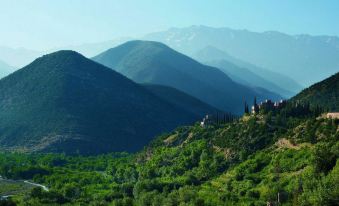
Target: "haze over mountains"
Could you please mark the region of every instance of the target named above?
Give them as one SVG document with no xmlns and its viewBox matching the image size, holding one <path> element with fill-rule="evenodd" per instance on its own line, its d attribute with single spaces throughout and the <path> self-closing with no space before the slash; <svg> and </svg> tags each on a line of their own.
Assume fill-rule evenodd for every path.
<svg viewBox="0 0 339 206">
<path fill-rule="evenodd" d="M 280 87 L 294 94 L 300 91 L 301 87 L 306 87 L 327 77 L 338 71 L 339 63 L 339 38 L 334 36 L 290 35 L 274 31 L 258 33 L 245 30 L 237 30 L 226 28 L 215 28 L 203 26 L 193 26 L 184 28 L 173 28 L 165 31 L 148 34 L 140 39 L 159 41 L 184 54 L 196 58 L 198 53 L 209 47 L 215 48 L 227 54 L 223 59 L 232 63 L 240 67 L 249 69 L 268 81 L 275 82 L 281 82 Z M 106 50 L 134 38 L 120 38 L 103 42 L 61 47 L 63 48 L 48 49 L 48 51 L 36 51 L 25 49 L 12 49 L 5 47 L 0 47 L 0 59 L 18 68 L 28 64 L 40 55 L 61 49 L 71 49 L 79 52 L 88 57 L 92 57 Z M 210 58 L 215 56 L 204 56 Z"/>
<path fill-rule="evenodd" d="M 172 91 L 171 95 L 184 97 L 177 104 L 173 104 L 162 97 L 157 96 L 156 86 L 144 88 L 118 73 L 83 56 L 73 51 L 59 51 L 39 58 L 27 66 L 0 80 L 0 144 L 2 148 L 30 151 L 60 152 L 89 154 L 116 151 L 133 151 L 140 149 L 156 135 L 174 128 L 180 125 L 189 124 L 201 118 L 205 114 L 199 114 L 188 104 L 195 102 L 200 112 L 213 113 L 216 109 L 180 92 Z"/>
<path fill-rule="evenodd" d="M 225 52 L 211 46 L 209 46 L 195 53 L 194 58 L 206 64 L 219 68 L 227 74 L 234 80 L 245 85 L 249 85 L 266 88 L 272 91 L 282 95 L 285 97 L 289 97 L 294 95 L 302 89 L 302 86 L 289 77 L 285 75 L 265 69 L 259 67 L 254 65 L 247 62 L 242 61 L 231 56 Z M 278 85 L 273 82 L 278 82 Z"/>
<path fill-rule="evenodd" d="M 153 33 L 145 36 L 145 39 L 162 42 L 182 53 L 192 56 L 197 52 L 208 46 L 212 46 L 223 51 L 236 58 L 266 69 L 287 75 L 295 80 L 303 86 L 308 86 L 329 76 L 338 71 L 339 63 L 339 48 L 338 46 L 339 38 L 332 36 L 291 35 L 286 34 L 274 31 L 259 33 L 246 30 L 237 30 L 226 28 L 215 28 L 203 26 L 192 26 L 184 28 L 173 28 L 166 31 Z"/>
<path fill-rule="evenodd" d="M 0 78 L 1 78 L 15 71 L 15 68 L 0 60 Z"/>
<path fill-rule="evenodd" d="M 244 101 L 252 101 L 255 96 L 259 99 L 263 100 L 267 98 L 276 99 L 280 99 L 280 96 L 262 88 L 253 88 L 242 85 L 235 82 L 217 68 L 206 66 L 184 55 L 179 53 L 165 45 L 161 43 L 149 41 L 131 41 L 116 47 L 108 50 L 92 59 L 112 69 L 139 83 L 145 83 L 158 84 L 172 87 L 191 95 L 209 104 L 222 110 L 240 114 L 243 112 L 243 105 Z"/>
<path fill-rule="evenodd" d="M 276 84 L 265 79 L 251 69 L 239 67 L 225 60 L 210 62 L 221 68 L 224 72 L 214 67 L 204 65 L 187 56 L 182 54 L 159 42 L 147 41 L 130 41 L 102 53 L 90 60 L 75 51 L 61 51 L 46 55 L 37 59 L 30 64 L 0 80 L 0 144 L 2 149 L 45 152 L 59 152 L 89 154 L 117 151 L 136 151 L 151 141 L 154 136 L 170 130 L 180 125 L 191 124 L 199 120 L 206 114 L 213 114 L 226 111 L 242 115 L 244 107 L 244 101 L 251 102 L 255 96 L 260 101 L 267 98 L 275 100 L 282 97 L 258 86 L 268 87 L 281 93 L 287 92 Z M 312 105 L 318 105 L 333 111 L 338 110 L 338 72 L 331 77 L 306 89 L 291 100 L 309 101 Z M 204 58 L 203 52 L 199 58 Z"/>
<path fill-rule="evenodd" d="M 23 48 L 15 48 L 5 47 L 0 45 L 0 59 L 8 64 L 13 66 L 17 68 L 21 68 L 21 67 L 25 66 L 30 63 L 35 59 L 40 56 L 44 54 L 45 53 L 41 51 L 37 51 Z"/>
</svg>

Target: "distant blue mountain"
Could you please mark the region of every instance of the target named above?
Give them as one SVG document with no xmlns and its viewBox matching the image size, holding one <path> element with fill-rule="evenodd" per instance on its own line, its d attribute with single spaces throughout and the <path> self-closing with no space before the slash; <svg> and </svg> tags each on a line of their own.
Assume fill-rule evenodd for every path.
<svg viewBox="0 0 339 206">
<path fill-rule="evenodd" d="M 12 48 L 8 47 L 0 46 L 0 59 L 7 63 L 8 64 L 17 68 L 20 68 L 27 65 L 33 61 L 38 57 L 44 54 L 44 52 L 36 51 L 23 48 Z"/>
<path fill-rule="evenodd" d="M 228 111 L 239 114 L 243 112 L 243 106 L 244 100 L 252 101 L 255 96 L 259 99 L 264 99 L 268 98 L 275 99 L 281 99 L 280 95 L 274 93 L 261 88 L 251 88 L 235 82 L 224 73 L 217 68 L 204 65 L 187 56 L 181 54 L 161 43 L 149 41 L 131 41 L 117 47 L 107 50 L 92 59 L 117 71 L 135 81 L 141 83 L 149 83 L 173 87 L 186 93 L 221 110 Z"/>
<path fill-rule="evenodd" d="M 203 49 L 208 46 L 212 46 L 223 51 L 240 60 L 245 61 L 263 68 L 289 76 L 305 87 L 323 79 L 339 71 L 339 38 L 331 36 L 290 35 L 273 31 L 260 33 L 243 30 L 237 30 L 226 28 L 214 28 L 203 26 L 193 26 L 184 28 L 173 28 L 166 31 L 153 33 L 145 36 L 144 39 L 162 42 L 179 51 L 190 56 Z"/>
<path fill-rule="evenodd" d="M 194 58 L 208 65 L 213 66 L 219 68 L 224 72 L 229 75 L 232 79 L 242 84 L 255 86 L 265 88 L 274 92 L 280 94 L 285 97 L 290 97 L 294 95 L 302 89 L 302 86 L 297 83 L 292 79 L 285 75 L 265 69 L 259 67 L 249 63 L 242 61 L 231 56 L 225 52 L 211 46 L 209 46 L 197 52 L 194 56 Z"/>
<path fill-rule="evenodd" d="M 15 71 L 15 68 L 0 60 L 0 78 L 2 78 Z"/>
</svg>

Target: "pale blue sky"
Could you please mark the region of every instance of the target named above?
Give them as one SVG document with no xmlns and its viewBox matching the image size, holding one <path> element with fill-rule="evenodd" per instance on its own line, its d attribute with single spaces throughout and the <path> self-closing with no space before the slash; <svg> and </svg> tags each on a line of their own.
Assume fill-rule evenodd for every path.
<svg viewBox="0 0 339 206">
<path fill-rule="evenodd" d="M 317 35 L 322 34 L 339 36 L 339 0 L 333 0 L 203 0 L 0 0 L 0 44 L 12 47 L 22 47 L 41 50 L 55 47 L 108 40 L 123 36 L 137 37 L 150 32 L 165 30 L 171 27 L 184 27 L 192 25 L 203 25 L 215 27 L 226 27 L 256 31 L 275 30 L 291 34 L 307 33 Z"/>
</svg>

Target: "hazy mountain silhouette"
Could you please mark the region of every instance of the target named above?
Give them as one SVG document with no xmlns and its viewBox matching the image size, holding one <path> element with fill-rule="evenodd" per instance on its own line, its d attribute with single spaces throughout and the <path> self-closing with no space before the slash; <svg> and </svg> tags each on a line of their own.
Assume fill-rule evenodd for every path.
<svg viewBox="0 0 339 206">
<path fill-rule="evenodd" d="M 184 55 L 179 53 L 165 45 L 161 43 L 148 41 L 131 41 L 117 47 L 107 50 L 92 59 L 119 72 L 131 79 L 140 83 L 148 83 L 169 86 L 175 88 L 193 96 L 221 110 L 239 113 L 243 113 L 243 101 L 246 100 L 252 101 L 255 95 L 260 99 L 271 98 L 279 100 L 280 96 L 268 91 L 264 93 L 262 88 L 259 93 L 253 89 L 237 83 L 231 80 L 227 75 L 216 68 L 204 65 Z"/>
<path fill-rule="evenodd" d="M 194 56 L 194 58 L 208 65 L 213 66 L 219 68 L 227 74 L 234 80 L 246 85 L 251 85 L 268 89 L 274 92 L 286 97 L 290 97 L 301 91 L 302 86 L 297 83 L 292 79 L 285 75 L 262 68 L 254 65 L 247 62 L 242 61 L 231 56 L 225 52 L 211 46 L 209 46 L 197 52 Z"/>
<path fill-rule="evenodd" d="M 21 68 L 21 67 L 25 66 L 30 63 L 35 59 L 43 54 L 43 52 L 32 50 L 27 49 L 23 48 L 12 48 L 1 46 L 0 47 L 0 59 L 13 66 L 17 68 Z"/>
<path fill-rule="evenodd" d="M 0 78 L 2 78 L 15 71 L 15 68 L 0 60 Z"/>
<path fill-rule="evenodd" d="M 49 52 L 53 52 L 61 50 L 72 50 L 82 54 L 83 55 L 87 57 L 92 57 L 106 50 L 119 45 L 128 41 L 132 39 L 128 37 L 121 37 L 123 38 L 118 38 L 111 40 L 101 42 L 91 43 L 86 43 L 78 45 L 70 45 L 58 48 L 53 49 L 48 51 Z"/>
<path fill-rule="evenodd" d="M 304 86 L 307 86 L 321 80 L 338 71 L 339 61 L 339 38 L 331 36 L 290 35 L 273 31 L 260 33 L 243 30 L 237 30 L 226 28 L 214 28 L 203 26 L 193 26 L 184 28 L 173 28 L 166 31 L 153 33 L 145 36 L 145 39 L 163 42 L 164 43 L 179 51 L 191 56 L 207 46 L 212 46 L 224 51 L 236 58 L 264 68 L 267 68 L 273 71 L 281 73 L 291 77 Z"/>
</svg>

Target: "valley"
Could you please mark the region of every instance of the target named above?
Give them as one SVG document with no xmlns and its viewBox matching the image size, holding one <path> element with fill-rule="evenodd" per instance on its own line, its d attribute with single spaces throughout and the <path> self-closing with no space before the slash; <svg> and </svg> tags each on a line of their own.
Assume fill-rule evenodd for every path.
<svg viewBox="0 0 339 206">
<path fill-rule="evenodd" d="M 339 26 L 339 2 L 328 0 L 315 1 L 225 0 L 204 1 L 194 0 L 155 0 L 95 1 L 73 0 L 31 0 L 27 1 L 0 0 L 0 206 L 339 206 Z"/>
<path fill-rule="evenodd" d="M 66 156 L 62 154 L 0 154 L 0 171 L 7 171 L 6 176 L 13 178 L 32 178 L 34 182 L 48 186 L 50 190 L 44 191 L 38 187 L 33 189 L 26 198 L 26 204 L 40 205 L 61 204 L 104 204 L 112 203 L 120 205 L 138 205 L 161 204 L 175 205 L 180 202 L 184 202 L 189 205 L 222 205 L 224 201 L 229 204 L 239 203 L 261 205 L 267 202 L 274 204 L 290 204 L 294 202 L 307 205 L 312 204 L 330 205 L 334 203 L 338 194 L 338 143 L 339 133 L 338 120 L 319 118 L 317 110 L 308 110 L 304 107 L 287 106 L 286 108 L 272 114 L 266 113 L 245 116 L 227 123 L 212 123 L 204 128 L 197 124 L 186 127 L 181 127 L 169 133 L 158 137 L 141 151 L 134 154 L 122 153 L 117 153 L 95 156 Z M 289 114 L 286 120 L 283 114 Z M 17 196 L 19 203 L 21 198 Z"/>
</svg>

